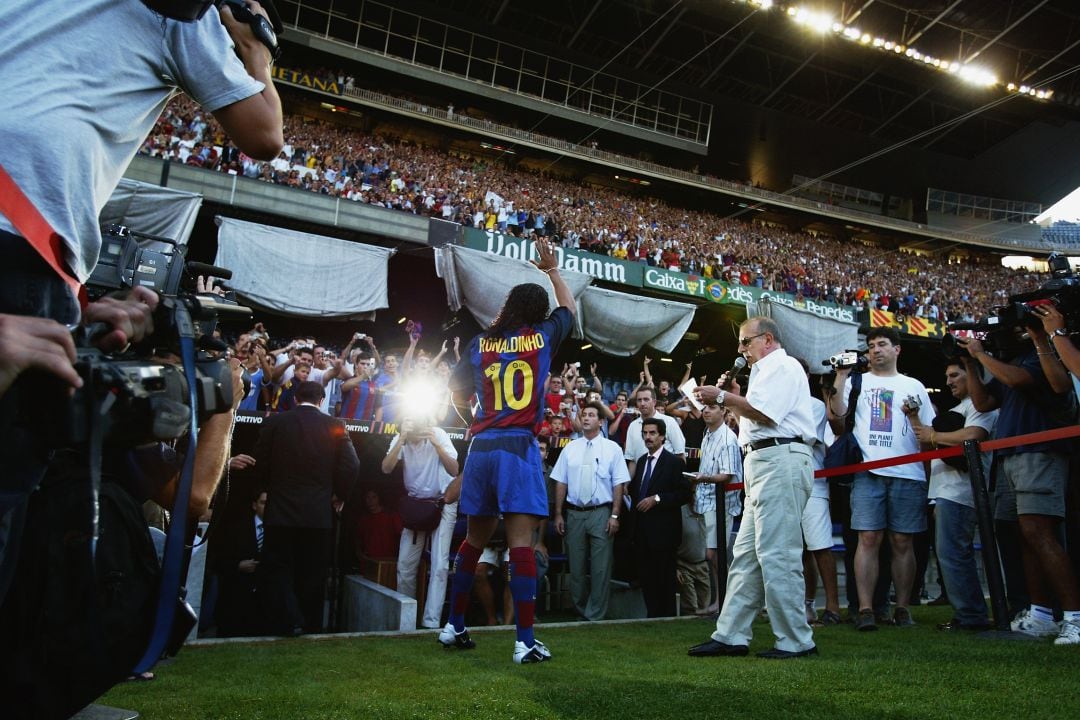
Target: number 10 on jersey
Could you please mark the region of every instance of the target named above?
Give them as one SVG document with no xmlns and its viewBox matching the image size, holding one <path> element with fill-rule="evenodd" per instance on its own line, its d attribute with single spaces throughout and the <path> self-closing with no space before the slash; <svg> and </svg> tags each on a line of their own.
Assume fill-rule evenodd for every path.
<svg viewBox="0 0 1080 720">
<path fill-rule="evenodd" d="M 531 366 L 523 360 L 514 360 L 508 363 L 494 363 L 486 367 L 483 374 L 491 381 L 494 397 L 494 411 L 500 411 L 507 407 L 513 410 L 521 410 L 527 407 L 532 396 L 534 384 L 534 378 Z M 515 388 L 519 374 L 522 378 L 520 395 L 515 392 Z"/>
</svg>

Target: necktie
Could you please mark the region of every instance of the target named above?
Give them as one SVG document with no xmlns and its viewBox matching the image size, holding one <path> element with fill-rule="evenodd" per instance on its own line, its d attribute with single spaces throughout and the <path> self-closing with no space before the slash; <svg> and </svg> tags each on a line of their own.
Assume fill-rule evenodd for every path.
<svg viewBox="0 0 1080 720">
<path fill-rule="evenodd" d="M 256 526 L 256 539 L 257 551 L 261 552 L 263 546 L 264 538 L 264 527 L 261 523 Z"/>
<path fill-rule="evenodd" d="M 595 477 L 593 449 L 593 445 L 592 441 L 588 441 L 579 471 L 577 493 L 577 502 L 583 506 L 589 506 L 593 498 L 595 487 Z"/>
<path fill-rule="evenodd" d="M 641 498 L 647 497 L 649 493 L 648 492 L 649 483 L 651 479 L 653 468 L 654 457 L 651 454 L 648 458 L 646 466 L 641 484 L 640 493 Z"/>
</svg>

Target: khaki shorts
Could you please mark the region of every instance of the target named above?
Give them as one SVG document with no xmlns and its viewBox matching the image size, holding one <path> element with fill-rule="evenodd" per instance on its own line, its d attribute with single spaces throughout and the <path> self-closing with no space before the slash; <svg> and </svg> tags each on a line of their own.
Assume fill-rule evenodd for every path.
<svg viewBox="0 0 1080 720">
<path fill-rule="evenodd" d="M 1068 475 L 1068 457 L 1065 453 L 1045 452 L 1033 452 L 1005 456 L 997 459 L 994 499 L 994 516 L 995 520 L 1016 521 L 1019 515 L 1042 515 L 1063 518 L 1065 514 L 1065 491 Z"/>
</svg>

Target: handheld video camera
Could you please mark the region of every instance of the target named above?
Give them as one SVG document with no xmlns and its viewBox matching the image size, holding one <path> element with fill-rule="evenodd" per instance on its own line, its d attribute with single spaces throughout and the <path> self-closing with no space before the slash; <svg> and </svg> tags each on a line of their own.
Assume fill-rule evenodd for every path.
<svg viewBox="0 0 1080 720">
<path fill-rule="evenodd" d="M 869 367 L 869 363 L 866 357 L 857 351 L 848 350 L 844 352 L 834 355 L 821 363 L 825 366 L 830 367 L 834 370 L 852 369 L 857 372 L 864 372 Z"/>
<path fill-rule="evenodd" d="M 63 421 L 53 423 L 56 445 L 75 444 L 88 440 L 92 422 L 101 425 L 106 443 L 130 447 L 154 441 L 172 440 L 186 433 L 192 409 L 196 410 L 200 422 L 231 409 L 233 393 L 231 369 L 225 357 L 226 345 L 212 336 L 219 318 L 250 319 L 251 311 L 231 298 L 205 293 L 199 295 L 182 287 L 193 273 L 228 279 L 232 273 L 226 269 L 183 260 L 186 248 L 172 240 L 132 232 L 121 226 L 107 226 L 103 231 L 102 259 L 87 282 L 88 295 L 96 299 L 110 291 L 141 285 L 157 292 L 161 300 L 153 316 L 154 333 L 121 353 L 107 354 L 92 344 L 104 327 L 79 328 L 74 334 L 77 360 L 75 366 L 85 385 L 63 401 L 67 408 Z M 181 353 L 181 338 L 190 338 L 196 349 L 195 363 L 196 407 L 191 408 L 189 385 L 181 366 L 153 359 Z"/>
<path fill-rule="evenodd" d="M 822 387 L 824 392 L 830 395 L 835 392 L 834 386 L 837 370 L 851 370 L 856 373 L 865 373 L 869 367 L 869 362 L 865 355 L 855 350 L 847 350 L 830 357 L 826 360 L 822 361 L 822 365 L 831 369 L 822 380 Z"/>
</svg>

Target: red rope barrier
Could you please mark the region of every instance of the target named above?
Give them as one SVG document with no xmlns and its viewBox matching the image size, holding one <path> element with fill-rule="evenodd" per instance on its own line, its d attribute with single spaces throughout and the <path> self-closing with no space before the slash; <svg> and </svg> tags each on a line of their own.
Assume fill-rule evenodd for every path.
<svg viewBox="0 0 1080 720">
<path fill-rule="evenodd" d="M 891 458 L 819 470 L 815 472 L 815 478 L 824 478 L 842 475 L 847 475 L 892 466 L 963 455 L 963 446 L 950 447 L 899 456 Z M 980 450 L 986 452 L 1023 445 L 1043 443 L 1080 436 L 1080 424 L 1072 426 L 1011 437 L 985 441 L 979 444 Z"/>
</svg>

